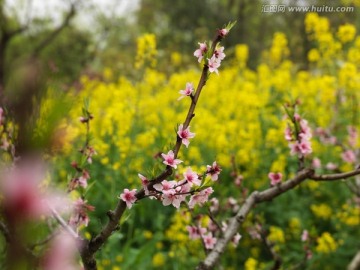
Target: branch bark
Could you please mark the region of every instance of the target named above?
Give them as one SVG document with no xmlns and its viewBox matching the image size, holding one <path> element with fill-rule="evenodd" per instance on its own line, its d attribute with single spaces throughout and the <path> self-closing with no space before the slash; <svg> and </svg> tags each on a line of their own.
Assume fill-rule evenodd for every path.
<svg viewBox="0 0 360 270">
<path fill-rule="evenodd" d="M 358 251 L 350 263 L 347 268 L 347 270 L 356 270 L 360 269 L 360 251 Z"/>
<path fill-rule="evenodd" d="M 227 245 L 238 231 L 239 227 L 245 220 L 252 208 L 259 203 L 271 200 L 297 186 L 307 179 L 318 181 L 333 181 L 348 178 L 360 174 L 360 169 L 345 173 L 329 175 L 315 175 L 312 169 L 305 168 L 297 174 L 294 178 L 275 186 L 261 192 L 255 191 L 251 193 L 235 216 L 230 220 L 228 228 L 223 237 L 218 240 L 214 248 L 198 266 L 196 270 L 206 270 L 213 269 L 220 258 L 221 254 L 224 252 Z"/>
</svg>

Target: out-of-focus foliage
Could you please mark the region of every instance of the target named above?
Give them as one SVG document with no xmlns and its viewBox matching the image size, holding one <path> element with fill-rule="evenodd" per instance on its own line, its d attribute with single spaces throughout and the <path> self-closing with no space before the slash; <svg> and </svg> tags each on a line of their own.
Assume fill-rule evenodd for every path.
<svg viewBox="0 0 360 270">
<path fill-rule="evenodd" d="M 188 165 L 199 171 L 216 159 L 223 169 L 218 185 L 214 186 L 214 196 L 218 197 L 222 206 L 218 220 L 226 219 L 237 207 L 227 201 L 232 197 L 239 204 L 243 203 L 244 194 L 269 187 L 268 171 L 281 172 L 287 180 L 297 172 L 297 159 L 289 154 L 289 149 L 284 137 L 285 122 L 283 104 L 300 102 L 300 112 L 309 122 L 314 134 L 312 141 L 313 155 L 305 162 L 309 165 L 317 157 L 322 165 L 316 171 L 322 173 L 351 170 L 355 165 L 344 161 L 341 155 L 347 150 L 356 150 L 360 145 L 359 137 L 350 144 L 348 130 L 350 125 L 359 132 L 360 39 L 356 34 L 356 28 L 350 24 L 334 29 L 326 18 L 310 12 L 306 17 L 304 27 L 311 47 L 307 56 L 310 62 L 310 70 L 299 70 L 296 64 L 289 59 L 293 53 L 286 35 L 282 33 L 275 33 L 271 44 L 263 54 L 263 60 L 254 71 L 247 65 L 252 48 L 242 44 L 235 45 L 233 56 L 226 58 L 227 67 L 220 69 L 220 76 L 211 75 L 203 91 L 191 128 L 196 134 L 188 149 L 181 149 L 180 158 L 185 161 L 180 167 L 180 172 Z M 183 122 L 190 100 L 177 101 L 179 90 L 185 87 L 186 82 L 197 83 L 200 73 L 199 68 L 192 68 L 177 72 L 169 76 L 155 68 L 142 67 L 137 73 L 137 78 L 116 77 L 111 68 L 105 68 L 101 79 L 81 77 L 82 90 L 74 96 L 74 106 L 70 113 L 70 118 L 63 121 L 62 127 L 66 129 L 66 141 L 63 152 L 72 159 L 66 160 L 59 157 L 55 160 L 58 181 L 64 184 L 69 180 L 70 161 L 75 159 L 76 149 L 81 147 L 84 130 L 78 118 L 81 114 L 81 105 L 84 98 L 90 98 L 90 110 L 95 118 L 91 123 L 92 143 L 97 152 L 90 170 L 91 177 L 85 198 L 95 206 L 90 226 L 82 231 L 89 239 L 106 221 L 106 211 L 114 207 L 118 196 L 125 187 L 140 188 L 139 173 L 151 178 L 164 167 L 157 153 L 165 151 L 175 142 L 177 125 Z M 259 223 L 274 247 L 283 260 L 285 270 L 302 262 L 305 255 L 304 244 L 313 252 L 312 258 L 305 263 L 309 269 L 343 269 L 358 250 L 360 215 L 358 202 L 346 183 L 355 181 L 351 179 L 346 182 L 322 183 L 310 181 L 272 201 L 256 207 L 240 231 L 243 236 L 237 248 L 229 246 L 222 258 L 221 263 L 226 269 L 268 269 L 273 262 L 269 251 L 261 240 L 255 238 Z M 182 269 L 193 268 L 204 256 L 200 242 L 189 241 L 185 227 L 193 221 L 188 213 L 163 206 L 155 200 L 144 200 L 135 205 L 121 221 L 121 230 L 113 235 L 98 255 L 101 269 Z M 240 186 L 234 183 L 233 173 L 234 169 L 244 177 Z M 306 244 L 300 241 L 303 229 L 309 230 L 310 240 Z M 181 58 L 181 53 L 173 59 Z M 336 141 L 328 139 L 336 136 Z M 210 221 L 203 219 L 204 225 Z"/>
</svg>

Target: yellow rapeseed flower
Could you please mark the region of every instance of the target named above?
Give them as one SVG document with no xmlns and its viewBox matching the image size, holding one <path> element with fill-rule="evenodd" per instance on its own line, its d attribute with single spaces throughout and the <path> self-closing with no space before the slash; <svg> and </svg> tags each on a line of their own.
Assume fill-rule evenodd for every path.
<svg viewBox="0 0 360 270">
<path fill-rule="evenodd" d="M 318 253 L 331 253 L 337 250 L 338 245 L 334 238 L 333 238 L 329 232 L 324 232 L 317 240 L 317 244 L 316 248 L 315 248 Z"/>
<path fill-rule="evenodd" d="M 337 36 L 342 43 L 346 43 L 352 41 L 353 41 L 354 38 L 356 34 L 356 28 L 354 25 L 350 24 L 346 24 L 339 26 L 338 33 L 337 31 Z"/>
</svg>

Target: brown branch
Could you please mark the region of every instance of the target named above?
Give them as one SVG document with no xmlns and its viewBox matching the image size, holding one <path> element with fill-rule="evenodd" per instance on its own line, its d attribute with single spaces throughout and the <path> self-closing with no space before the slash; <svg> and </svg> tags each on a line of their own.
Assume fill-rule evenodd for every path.
<svg viewBox="0 0 360 270">
<path fill-rule="evenodd" d="M 230 220 L 228 228 L 223 237 L 218 240 L 214 248 L 201 263 L 197 267 L 198 270 L 204 270 L 213 269 L 227 245 L 231 240 L 233 236 L 237 233 L 240 226 L 245 220 L 252 208 L 257 204 L 262 202 L 271 200 L 278 196 L 295 187 L 305 180 L 309 179 L 317 181 L 333 181 L 348 178 L 360 174 L 360 169 L 345 173 L 329 175 L 315 175 L 313 170 L 306 168 L 301 171 L 292 179 L 261 192 L 256 191 L 252 192 L 235 216 Z"/>
<path fill-rule="evenodd" d="M 271 254 L 271 257 L 272 255 L 274 261 L 274 265 L 269 269 L 272 270 L 276 270 L 280 269 L 280 268 L 282 264 L 282 259 L 280 255 L 275 251 L 274 245 L 275 244 L 270 241 L 269 240 L 265 234 L 265 232 L 261 233 L 262 239 L 266 247 Z"/>
<path fill-rule="evenodd" d="M 83 244 L 80 249 L 80 253 L 84 266 L 85 270 L 96 270 L 97 268 L 96 261 L 94 255 L 106 241 L 110 237 L 113 232 L 119 229 L 119 222 L 126 208 L 126 204 L 121 200 L 119 200 L 115 209 L 108 212 L 109 219 L 108 222 L 98 235 L 89 241 L 83 240 Z M 195 94 L 191 99 L 191 103 L 185 120 L 183 124 L 184 129 L 188 127 L 192 119 L 195 115 L 194 112 L 200 95 L 202 90 L 205 85 L 208 78 L 209 68 L 205 63 L 202 72 Z M 164 171 L 152 180 L 148 186 L 148 190 L 152 190 L 154 185 L 161 182 L 171 175 L 173 171 L 171 167 L 167 166 Z M 213 54 L 217 45 L 223 38 L 218 32 L 212 43 L 210 54 Z M 182 145 L 181 140 L 177 135 L 176 143 L 173 150 L 174 154 L 174 158 L 176 158 Z M 142 200 L 145 196 L 144 188 L 136 193 L 137 200 Z"/>
<path fill-rule="evenodd" d="M 72 18 L 75 16 L 76 12 L 76 5 L 73 3 L 72 3 L 69 11 L 66 15 L 62 23 L 53 31 L 38 44 L 35 48 L 32 54 L 33 57 L 37 56 L 42 50 L 46 47 L 63 31 L 69 24 Z"/>
<path fill-rule="evenodd" d="M 312 180 L 319 181 L 334 181 L 348 178 L 360 174 L 360 168 L 357 168 L 356 170 L 344 173 L 331 174 L 327 175 L 313 175 L 309 178 Z"/>
<path fill-rule="evenodd" d="M 358 251 L 350 263 L 347 268 L 347 270 L 356 270 L 360 269 L 360 251 Z"/>
<path fill-rule="evenodd" d="M 11 236 L 9 231 L 4 223 L 0 221 L 0 230 L 2 233 L 4 237 L 6 242 L 9 243 L 11 242 Z"/>
</svg>

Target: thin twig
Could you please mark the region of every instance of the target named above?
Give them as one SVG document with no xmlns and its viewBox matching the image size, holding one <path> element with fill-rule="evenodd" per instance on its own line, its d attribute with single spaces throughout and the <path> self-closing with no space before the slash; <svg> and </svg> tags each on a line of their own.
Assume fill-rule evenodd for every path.
<svg viewBox="0 0 360 270">
<path fill-rule="evenodd" d="M 58 222 L 70 235 L 76 239 L 80 238 L 79 237 L 79 236 L 65 221 L 57 212 L 55 209 L 49 206 L 53 216 Z"/>
</svg>

